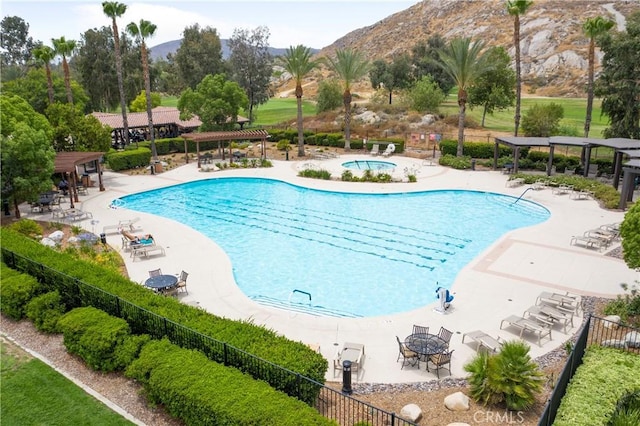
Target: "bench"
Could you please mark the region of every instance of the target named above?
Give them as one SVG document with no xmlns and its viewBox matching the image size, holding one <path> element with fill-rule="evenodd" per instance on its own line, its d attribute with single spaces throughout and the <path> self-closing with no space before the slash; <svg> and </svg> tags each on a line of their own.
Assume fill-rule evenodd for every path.
<svg viewBox="0 0 640 426">
<path fill-rule="evenodd" d="M 158 252 L 164 256 L 165 254 L 165 250 L 162 246 L 158 245 L 146 245 L 140 246 L 132 247 L 131 256 L 135 262 L 135 258 L 145 257 L 149 257 L 150 254 Z"/>
</svg>

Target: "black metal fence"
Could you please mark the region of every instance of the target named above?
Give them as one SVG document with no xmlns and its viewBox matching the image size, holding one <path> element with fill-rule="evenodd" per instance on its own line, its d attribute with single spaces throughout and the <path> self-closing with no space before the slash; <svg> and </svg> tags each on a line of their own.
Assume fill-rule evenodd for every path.
<svg viewBox="0 0 640 426">
<path fill-rule="evenodd" d="M 314 407 L 324 416 L 335 420 L 341 425 L 352 425 L 359 422 L 366 422 L 373 426 L 410 426 L 415 424 L 386 411 L 351 397 L 295 372 L 258 357 L 226 343 L 205 335 L 131 303 L 117 296 L 13 252 L 2 248 L 2 259 L 8 266 L 33 276 L 52 290 L 58 290 L 69 309 L 84 306 L 92 306 L 127 321 L 133 334 L 148 334 L 157 339 L 166 337 L 173 343 L 182 347 L 201 351 L 210 359 L 223 365 L 236 368 L 259 380 L 264 380 L 273 387 Z"/>
<path fill-rule="evenodd" d="M 583 325 L 578 335 L 577 339 L 562 371 L 548 400 L 542 415 L 537 426 L 548 426 L 553 424 L 562 399 L 565 395 L 567 387 L 577 368 L 582 364 L 582 360 L 587 347 L 594 344 L 618 347 L 622 349 L 640 354 L 640 347 L 632 347 L 622 344 L 622 340 L 626 334 L 632 331 L 640 332 L 640 330 L 625 326 L 620 326 L 610 321 L 598 317 L 590 316 Z"/>
</svg>

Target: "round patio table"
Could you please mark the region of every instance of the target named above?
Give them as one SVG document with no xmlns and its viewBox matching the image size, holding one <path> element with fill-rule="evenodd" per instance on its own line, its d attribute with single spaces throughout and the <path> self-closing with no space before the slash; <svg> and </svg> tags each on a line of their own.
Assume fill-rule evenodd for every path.
<svg viewBox="0 0 640 426">
<path fill-rule="evenodd" d="M 167 290 L 175 286 L 178 281 L 178 277 L 171 275 L 161 275 L 157 276 L 148 278 L 145 282 L 145 286 L 153 289 L 159 291 Z"/>
<path fill-rule="evenodd" d="M 436 335 L 433 334 L 417 333 L 408 336 L 405 340 L 406 347 L 419 355 L 421 359 L 425 359 L 432 355 L 443 353 L 447 351 L 447 343 L 442 339 Z"/>
</svg>

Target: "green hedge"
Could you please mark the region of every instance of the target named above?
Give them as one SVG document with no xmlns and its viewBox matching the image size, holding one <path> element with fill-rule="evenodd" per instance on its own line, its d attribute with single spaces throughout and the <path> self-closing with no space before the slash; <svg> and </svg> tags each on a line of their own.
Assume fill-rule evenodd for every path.
<svg viewBox="0 0 640 426">
<path fill-rule="evenodd" d="M 3 256 L 8 255 L 4 250 L 10 250 L 27 258 L 67 275 L 67 279 L 60 279 L 58 274 L 50 273 L 47 269 L 17 260 L 17 268 L 37 278 L 48 285 L 47 291 L 58 290 L 63 298 L 63 303 L 69 308 L 87 305 L 112 304 L 112 299 L 100 300 L 96 293 L 92 294 L 87 293 L 79 294 L 76 279 L 96 287 L 158 315 L 218 340 L 322 383 L 328 368 L 327 360 L 301 342 L 295 342 L 279 335 L 275 331 L 244 321 L 237 321 L 218 317 L 201 309 L 183 304 L 176 300 L 158 295 L 127 279 L 118 273 L 44 246 L 9 229 L 1 228 L 0 233 L 3 246 Z M 221 358 L 222 347 L 218 344 L 204 349 Z M 147 327 L 147 324 L 136 324 L 136 318 L 127 318 L 135 333 L 139 332 L 136 327 Z M 283 387 L 291 384 L 271 382 L 272 386 Z M 178 334 L 175 339 L 187 338 Z"/>
<path fill-rule="evenodd" d="M 640 389 L 640 356 L 629 352 L 593 345 L 587 351 L 583 359 L 583 364 L 578 368 L 569 385 L 557 413 L 554 424 L 556 426 L 591 425 L 605 425 L 614 412 L 619 399 L 629 392 Z"/>
<path fill-rule="evenodd" d="M 177 347 L 164 339 L 146 344 L 143 348 L 138 359 L 132 362 L 125 374 L 141 383 L 145 389 L 147 397 L 154 403 L 163 405 L 171 415 L 179 418 L 189 425 L 276 425 L 280 426 L 317 425 L 337 425 L 334 421 L 325 418 L 313 408 L 296 399 L 273 389 L 263 382 L 255 380 L 237 370 L 224 367 L 208 360 L 202 353 Z"/>
<path fill-rule="evenodd" d="M 27 304 L 33 297 L 42 292 L 43 289 L 36 279 L 29 275 L 21 273 L 10 268 L 3 263 L 0 267 L 0 309 L 2 313 L 15 320 L 19 320 L 25 317 Z"/>
<path fill-rule="evenodd" d="M 131 149 L 123 151 L 110 151 L 105 158 L 111 170 L 116 171 L 126 170 L 149 166 L 151 158 L 151 153 L 150 149 L 143 147 L 136 149 Z"/>
<path fill-rule="evenodd" d="M 64 344 L 68 351 L 81 357 L 85 363 L 95 370 L 106 372 L 121 371 L 130 364 L 137 355 L 137 351 L 130 351 L 128 357 L 124 356 L 127 351 L 122 350 L 125 346 L 125 342 L 131 335 L 129 325 L 125 320 L 111 316 L 103 311 L 92 307 L 75 308 L 59 318 L 58 325 L 64 336 Z"/>
<path fill-rule="evenodd" d="M 37 330 L 47 333 L 56 333 L 60 332 L 58 324 L 58 320 L 65 313 L 65 307 L 58 291 L 53 291 L 35 297 L 30 300 L 26 306 L 26 315 L 34 324 Z"/>
<path fill-rule="evenodd" d="M 494 158 L 495 143 L 477 142 L 465 142 L 463 145 L 463 156 L 467 156 L 472 158 L 479 159 Z M 457 140 L 442 140 L 440 143 L 440 150 L 443 155 L 451 155 L 456 156 L 457 152 Z M 500 143 L 498 155 L 500 157 L 506 157 L 513 156 L 513 152 L 512 149 Z M 526 147 L 520 150 L 520 157 L 526 157 L 530 149 Z"/>
</svg>

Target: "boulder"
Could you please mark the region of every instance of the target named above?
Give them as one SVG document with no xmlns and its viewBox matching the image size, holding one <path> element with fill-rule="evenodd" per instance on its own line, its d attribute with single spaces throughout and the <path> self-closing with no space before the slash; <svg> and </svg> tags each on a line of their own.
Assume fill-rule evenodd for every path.
<svg viewBox="0 0 640 426">
<path fill-rule="evenodd" d="M 469 402 L 469 397 L 461 392 L 456 392 L 449 395 L 444 399 L 444 403 L 446 408 L 452 411 L 466 411 L 470 409 Z"/>
<path fill-rule="evenodd" d="M 415 422 L 419 420 L 422 416 L 422 412 L 419 406 L 415 404 L 408 404 L 401 409 L 400 416 L 405 419 Z"/>
<path fill-rule="evenodd" d="M 606 340 L 602 342 L 602 346 L 605 347 L 609 347 L 621 349 L 625 349 L 627 346 L 627 342 L 624 340 L 611 339 L 613 340 Z"/>
<path fill-rule="evenodd" d="M 618 328 L 619 325 L 621 320 L 620 316 L 616 315 L 610 315 L 603 318 L 606 322 L 604 324 L 605 327 L 614 329 Z"/>
<path fill-rule="evenodd" d="M 64 236 L 64 234 L 62 231 L 58 230 L 56 231 L 55 231 L 48 236 L 48 238 L 56 242 L 61 242 Z"/>
<path fill-rule="evenodd" d="M 41 244 L 50 247 L 56 247 L 56 242 L 53 240 L 49 238 L 46 237 L 41 239 Z"/>
<path fill-rule="evenodd" d="M 381 121 L 380 118 L 375 112 L 371 111 L 364 111 L 364 112 L 355 116 L 354 115 L 354 119 L 363 123 L 368 124 L 373 124 L 377 123 Z"/>
<path fill-rule="evenodd" d="M 640 348 L 640 333 L 636 332 L 637 331 L 633 331 L 626 334 L 624 340 L 629 348 Z"/>
</svg>

